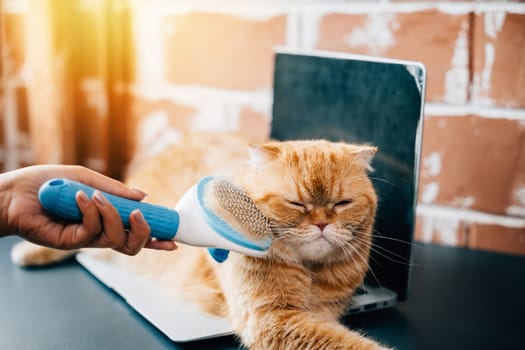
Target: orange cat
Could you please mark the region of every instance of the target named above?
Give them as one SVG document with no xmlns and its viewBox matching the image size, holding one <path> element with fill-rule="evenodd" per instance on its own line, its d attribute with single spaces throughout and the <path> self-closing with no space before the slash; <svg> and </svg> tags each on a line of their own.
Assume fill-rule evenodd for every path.
<svg viewBox="0 0 525 350">
<path fill-rule="evenodd" d="M 360 285 L 367 271 L 372 229 L 377 201 L 373 187 L 367 175 L 370 161 L 376 151 L 375 147 L 331 142 L 321 140 L 311 141 L 272 142 L 250 147 L 250 160 L 242 151 L 243 140 L 232 136 L 194 136 L 134 168 L 128 178 L 128 183 L 149 193 L 149 200 L 161 204 L 173 206 L 180 195 L 201 176 L 215 173 L 218 169 L 233 168 L 227 174 L 234 183 L 243 188 L 272 223 L 272 244 L 269 257 L 255 258 L 232 253 L 226 262 L 219 264 L 212 260 L 205 249 L 183 246 L 175 252 L 143 251 L 134 258 L 114 253 L 112 259 L 117 263 L 133 268 L 179 296 L 190 298 L 207 311 L 228 318 L 244 345 L 252 349 L 384 349 L 379 344 L 345 327 L 338 321 L 349 305 L 354 289 Z M 26 259 L 18 259 L 22 264 L 37 260 L 35 254 L 25 253 Z"/>
</svg>

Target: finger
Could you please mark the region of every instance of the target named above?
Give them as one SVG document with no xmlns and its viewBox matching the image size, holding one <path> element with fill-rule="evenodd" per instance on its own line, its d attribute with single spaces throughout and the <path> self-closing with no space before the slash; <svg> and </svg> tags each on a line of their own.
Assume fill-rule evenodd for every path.
<svg viewBox="0 0 525 350">
<path fill-rule="evenodd" d="M 80 176 L 80 181 L 85 184 L 93 187 L 99 190 L 119 196 L 125 197 L 131 199 L 137 200 L 141 200 L 145 198 L 147 194 L 139 189 L 132 189 L 128 187 L 121 182 L 98 173 L 89 169 L 81 167 L 83 170 Z"/>
<path fill-rule="evenodd" d="M 160 250 L 172 251 L 177 249 L 178 247 L 174 241 L 168 240 L 149 240 L 144 247 L 145 248 Z"/>
<path fill-rule="evenodd" d="M 99 212 L 95 204 L 89 198 L 86 193 L 82 191 L 78 191 L 76 195 L 76 201 L 82 214 L 82 224 L 87 232 L 94 235 L 99 234 L 102 230 L 102 224 L 100 220 Z"/>
<path fill-rule="evenodd" d="M 126 233 L 117 209 L 111 204 L 101 192 L 97 190 L 93 195 L 93 201 L 97 208 L 102 219 L 103 233 L 91 246 L 98 247 L 118 248 L 123 247 L 126 241 Z"/>
<path fill-rule="evenodd" d="M 74 230 L 70 236 L 68 244 L 73 247 L 79 247 L 87 244 L 95 239 L 100 233 L 102 228 L 97 208 L 95 205 L 83 191 L 78 191 L 75 196 L 76 202 L 82 214 L 82 225 L 76 225 Z"/>
<path fill-rule="evenodd" d="M 144 246 L 150 238 L 150 228 L 143 216 L 140 210 L 134 210 L 130 215 L 129 219 L 131 230 L 128 235 L 126 240 L 124 246 L 115 250 L 125 254 L 130 255 L 136 255 Z"/>
</svg>

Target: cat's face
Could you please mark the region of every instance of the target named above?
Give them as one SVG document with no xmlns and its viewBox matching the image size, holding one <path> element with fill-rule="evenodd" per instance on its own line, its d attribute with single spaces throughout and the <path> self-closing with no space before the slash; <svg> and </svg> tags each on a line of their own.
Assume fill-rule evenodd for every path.
<svg viewBox="0 0 525 350">
<path fill-rule="evenodd" d="M 274 237 L 272 247 L 277 254 L 307 263 L 317 263 L 337 260 L 350 257 L 358 258 L 359 246 L 370 245 L 370 235 L 377 203 L 376 195 L 367 174 L 370 160 L 377 149 L 369 146 L 358 146 L 317 140 L 274 143 L 251 147 L 251 171 L 245 175 L 245 187 L 261 210 L 272 222 Z"/>
</svg>

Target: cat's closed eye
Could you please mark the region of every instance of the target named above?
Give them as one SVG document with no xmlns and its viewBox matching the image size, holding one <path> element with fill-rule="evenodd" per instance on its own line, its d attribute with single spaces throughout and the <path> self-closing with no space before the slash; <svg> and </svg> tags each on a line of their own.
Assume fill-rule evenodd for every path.
<svg viewBox="0 0 525 350">
<path fill-rule="evenodd" d="M 350 199 L 345 199 L 347 200 L 343 200 L 338 202 L 334 204 L 334 207 L 344 207 L 351 204 L 352 202 L 352 200 Z"/>
<path fill-rule="evenodd" d="M 347 199 L 336 202 L 333 206 L 333 210 L 334 209 L 336 213 L 338 213 L 350 207 L 353 202 L 353 200 L 351 199 Z"/>
<path fill-rule="evenodd" d="M 293 201 L 289 200 L 286 202 L 291 206 L 295 208 L 306 212 L 307 208 L 306 204 L 297 201 Z"/>
</svg>

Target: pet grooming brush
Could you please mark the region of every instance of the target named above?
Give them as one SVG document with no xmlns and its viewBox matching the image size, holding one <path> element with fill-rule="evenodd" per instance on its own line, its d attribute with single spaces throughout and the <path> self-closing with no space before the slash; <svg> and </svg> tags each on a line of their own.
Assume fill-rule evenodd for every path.
<svg viewBox="0 0 525 350">
<path fill-rule="evenodd" d="M 129 216 L 133 210 L 139 209 L 151 228 L 151 236 L 163 240 L 171 240 L 195 246 L 208 247 L 213 258 L 219 262 L 225 261 L 230 250 L 256 257 L 265 256 L 268 252 L 271 242 L 270 235 L 271 230 L 269 220 L 262 214 L 253 201 L 244 191 L 230 182 L 220 178 L 205 177 L 187 191 L 173 209 L 158 205 L 136 201 L 103 192 L 104 195 L 117 210 L 125 228 L 130 229 Z M 70 221 L 82 221 L 82 215 L 76 203 L 75 196 L 77 192 L 82 190 L 91 198 L 95 189 L 75 181 L 64 179 L 52 179 L 42 185 L 38 194 L 39 201 L 47 212 Z M 205 195 L 212 195 L 217 204 L 228 216 L 233 225 L 227 223 L 205 204 Z M 239 232 L 236 227 L 248 232 L 253 236 L 262 238 L 258 240 L 249 239 Z"/>
</svg>

